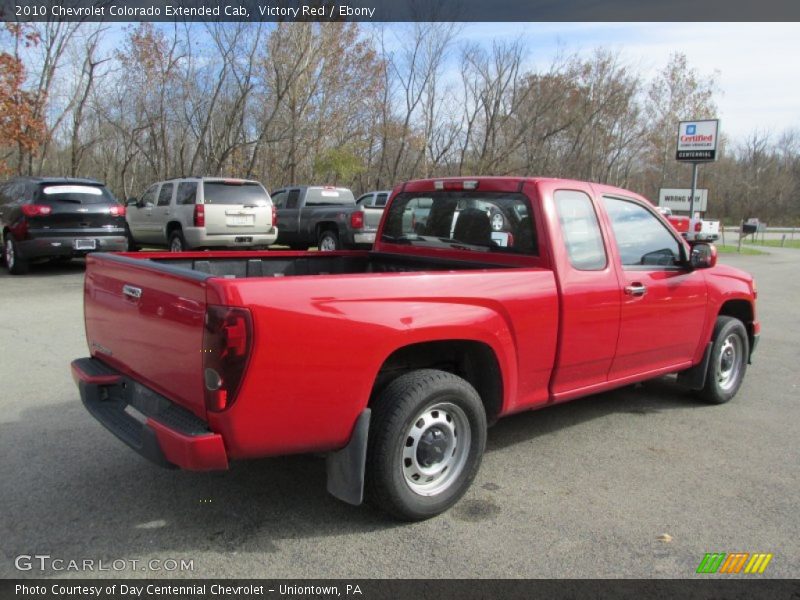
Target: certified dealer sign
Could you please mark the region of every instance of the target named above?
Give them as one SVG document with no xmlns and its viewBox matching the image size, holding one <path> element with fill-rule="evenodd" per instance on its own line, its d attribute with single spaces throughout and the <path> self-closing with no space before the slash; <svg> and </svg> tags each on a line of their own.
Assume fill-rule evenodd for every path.
<svg viewBox="0 0 800 600">
<path fill-rule="evenodd" d="M 679 122 L 679 129 L 677 145 L 676 160 L 693 162 L 712 161 L 716 160 L 717 143 L 718 139 L 719 120 L 697 120 Z"/>
</svg>

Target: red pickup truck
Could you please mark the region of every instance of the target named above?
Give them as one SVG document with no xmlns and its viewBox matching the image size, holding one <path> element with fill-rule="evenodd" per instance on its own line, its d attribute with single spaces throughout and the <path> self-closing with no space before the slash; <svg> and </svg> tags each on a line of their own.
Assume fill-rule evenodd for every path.
<svg viewBox="0 0 800 600">
<path fill-rule="evenodd" d="M 159 464 L 194 470 L 226 469 L 230 460 L 300 453 L 327 453 L 328 491 L 353 505 L 366 499 L 403 520 L 425 519 L 448 509 L 465 493 L 477 472 L 486 441 L 487 425 L 506 415 L 544 407 L 666 374 L 678 373 L 678 380 L 709 403 L 725 403 L 737 393 L 760 334 L 752 276 L 717 262 L 713 245 L 686 243 L 645 198 L 623 189 L 569 180 L 503 177 L 412 181 L 395 187 L 371 252 L 218 252 L 95 254 L 88 256 L 85 283 L 86 334 L 91 356 L 72 362 L 73 375 L 86 408 L 121 440 Z M 490 216 L 502 213 L 509 235 L 503 245 L 494 240 Z M 424 205 L 424 223 L 410 218 Z"/>
</svg>

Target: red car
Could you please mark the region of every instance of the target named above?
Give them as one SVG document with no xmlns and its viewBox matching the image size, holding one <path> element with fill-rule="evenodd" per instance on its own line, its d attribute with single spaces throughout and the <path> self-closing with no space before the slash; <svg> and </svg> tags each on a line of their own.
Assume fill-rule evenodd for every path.
<svg viewBox="0 0 800 600">
<path fill-rule="evenodd" d="M 85 318 L 90 357 L 73 361 L 72 370 L 87 409 L 133 449 L 161 464 L 195 470 L 225 469 L 231 460 L 299 453 L 328 453 L 328 488 L 335 496 L 357 505 L 364 498 L 403 520 L 425 519 L 448 509 L 465 493 L 479 468 L 489 425 L 502 416 L 544 407 L 670 373 L 710 404 L 728 402 L 738 391 L 759 336 L 754 280 L 746 273 L 717 263 L 713 245 L 688 245 L 646 199 L 627 190 L 577 181 L 507 177 L 411 181 L 394 188 L 372 251 L 332 252 L 209 252 L 88 255 L 85 285 Z M 493 237 L 491 215 L 501 214 L 514 244 L 499 244 Z M 429 209 L 423 222 L 410 218 L 420 203 Z"/>
</svg>

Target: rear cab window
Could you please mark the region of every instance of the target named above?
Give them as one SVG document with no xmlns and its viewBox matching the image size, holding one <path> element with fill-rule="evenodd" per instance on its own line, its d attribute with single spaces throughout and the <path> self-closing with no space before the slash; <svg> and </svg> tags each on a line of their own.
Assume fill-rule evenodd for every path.
<svg viewBox="0 0 800 600">
<path fill-rule="evenodd" d="M 306 192 L 305 205 L 310 206 L 314 205 L 318 206 L 335 205 L 350 205 L 355 204 L 355 198 L 351 191 L 343 188 L 308 188 Z"/>
<path fill-rule="evenodd" d="M 270 203 L 270 198 L 263 186 L 256 182 L 234 181 L 203 181 L 203 204 L 234 205 L 244 205 L 265 206 Z"/>
<path fill-rule="evenodd" d="M 389 207 L 381 240 L 386 243 L 405 244 L 420 247 L 531 255 L 538 256 L 538 246 L 527 198 L 521 193 L 491 193 L 448 191 L 419 193 L 404 193 L 397 196 Z"/>
</svg>

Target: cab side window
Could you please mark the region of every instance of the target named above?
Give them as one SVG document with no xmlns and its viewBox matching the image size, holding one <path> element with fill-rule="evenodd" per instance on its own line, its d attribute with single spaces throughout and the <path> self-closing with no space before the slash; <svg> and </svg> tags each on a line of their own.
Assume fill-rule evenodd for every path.
<svg viewBox="0 0 800 600">
<path fill-rule="evenodd" d="M 271 198 L 274 206 L 278 209 L 285 208 L 286 198 L 287 198 L 287 194 L 285 190 L 280 190 L 272 194 Z"/>
<path fill-rule="evenodd" d="M 602 270 L 607 266 L 607 259 L 597 216 L 594 210 L 591 199 L 586 193 L 572 190 L 557 190 L 554 195 L 555 204 L 570 263 L 575 269 L 585 271 Z"/>
<path fill-rule="evenodd" d="M 657 217 L 644 207 L 633 201 L 610 197 L 603 197 L 604 206 L 609 216 L 623 266 L 674 267 L 680 264 L 681 258 L 680 243 Z"/>
<path fill-rule="evenodd" d="M 377 207 L 385 207 L 387 202 L 388 196 L 387 194 L 378 194 L 375 201 L 374 206 Z"/>
<path fill-rule="evenodd" d="M 300 191 L 299 189 L 294 189 L 289 191 L 286 206 L 287 209 L 296 209 L 298 206 Z"/>
<path fill-rule="evenodd" d="M 196 202 L 197 186 L 197 182 L 183 182 L 179 184 L 176 199 L 176 205 L 194 205 Z"/>
<path fill-rule="evenodd" d="M 174 183 L 166 183 L 162 185 L 158 198 L 157 206 L 168 206 L 172 197 L 173 191 L 175 186 Z"/>
<path fill-rule="evenodd" d="M 158 188 L 158 184 L 155 184 L 146 190 L 141 197 L 140 201 L 143 206 L 145 206 L 148 204 L 153 205 L 155 204 L 156 192 Z"/>
</svg>

